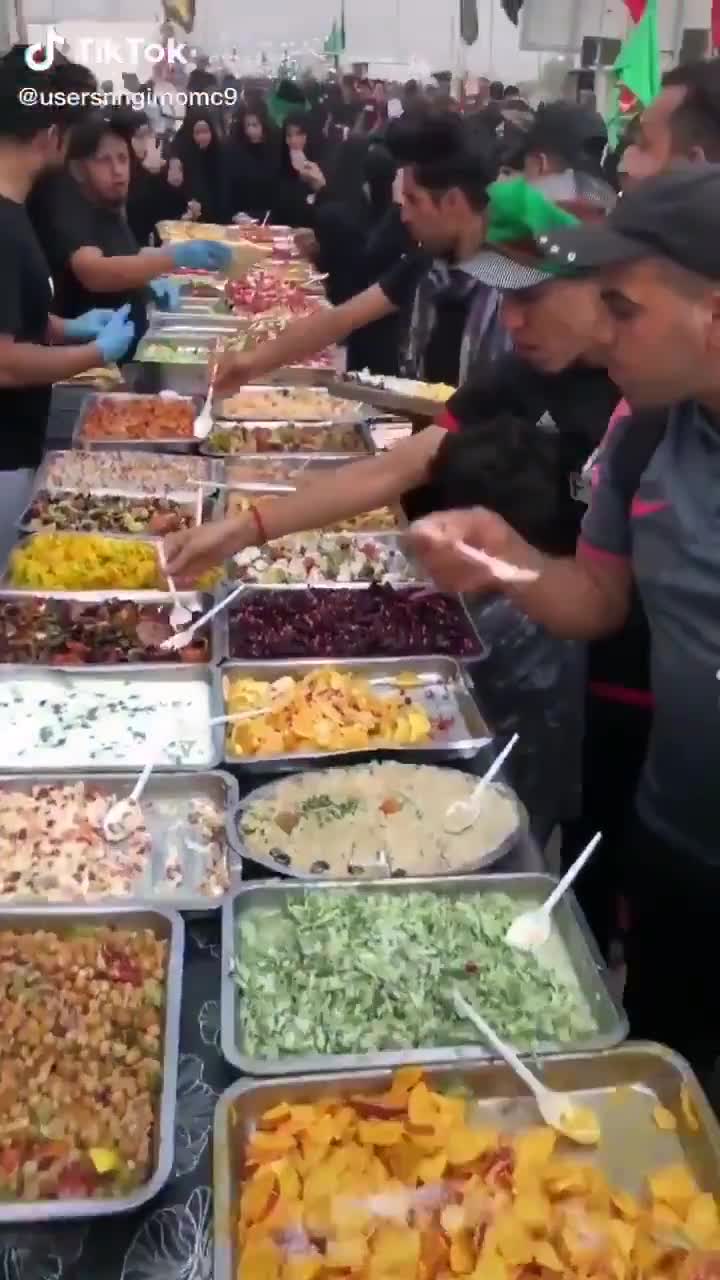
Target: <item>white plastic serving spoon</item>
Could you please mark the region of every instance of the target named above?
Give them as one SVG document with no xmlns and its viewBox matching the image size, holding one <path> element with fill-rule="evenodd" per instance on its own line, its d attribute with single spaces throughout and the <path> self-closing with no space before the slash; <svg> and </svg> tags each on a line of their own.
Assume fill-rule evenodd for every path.
<svg viewBox="0 0 720 1280">
<path fill-rule="evenodd" d="M 163 543 L 159 542 L 157 548 L 158 561 L 163 574 L 166 580 L 169 592 L 173 598 L 173 607 L 169 616 L 170 625 L 176 630 L 185 626 L 192 621 L 192 612 L 181 603 L 174 580 L 168 572 L 166 555 Z"/>
<path fill-rule="evenodd" d="M 546 901 L 539 908 L 524 912 L 512 922 L 507 932 L 505 940 L 510 946 L 523 951 L 535 950 L 546 943 L 550 937 L 552 924 L 551 919 L 552 911 L 570 887 L 597 847 L 602 838 L 602 833 L 597 833 L 561 879 Z"/>
<path fill-rule="evenodd" d="M 231 604 L 236 597 L 246 590 L 246 584 L 242 583 L 220 602 L 216 604 L 202 616 L 185 629 L 168 638 L 161 643 L 160 648 L 164 650 L 178 651 L 190 644 L 198 630 Z"/>
<path fill-rule="evenodd" d="M 214 359 L 209 381 L 207 394 L 200 413 L 194 420 L 193 433 L 195 440 L 205 440 L 213 429 L 213 419 L 211 409 L 215 383 L 220 361 L 222 350 L 218 342 L 214 349 Z"/>
<path fill-rule="evenodd" d="M 444 829 L 452 834 L 460 834 L 474 824 L 481 812 L 486 789 L 492 783 L 519 740 L 519 736 L 516 732 L 478 783 L 468 799 L 455 801 L 445 810 Z"/>
<path fill-rule="evenodd" d="M 473 1023 L 488 1043 L 503 1059 L 534 1096 L 540 1113 L 547 1125 L 582 1145 L 595 1145 L 599 1138 L 599 1127 L 594 1113 L 587 1108 L 577 1106 L 569 1094 L 549 1089 L 530 1071 L 511 1046 L 502 1040 L 488 1023 L 461 994 L 455 987 L 452 994 L 457 1013 Z"/>
<path fill-rule="evenodd" d="M 538 571 L 520 567 L 473 547 L 469 544 L 462 540 L 457 540 L 454 545 L 460 551 L 462 555 L 485 566 L 498 581 L 521 583 L 536 581 L 540 576 Z"/>
<path fill-rule="evenodd" d="M 105 838 L 112 843 L 122 841 L 128 834 L 126 822 L 133 805 L 139 802 L 166 743 L 167 739 L 164 735 L 155 745 L 129 797 L 120 800 L 113 804 L 103 819 L 102 825 Z M 235 723 L 261 716 L 272 710 L 272 703 L 264 707 L 224 716 L 211 718 L 209 722 L 210 728 L 229 723 Z"/>
</svg>

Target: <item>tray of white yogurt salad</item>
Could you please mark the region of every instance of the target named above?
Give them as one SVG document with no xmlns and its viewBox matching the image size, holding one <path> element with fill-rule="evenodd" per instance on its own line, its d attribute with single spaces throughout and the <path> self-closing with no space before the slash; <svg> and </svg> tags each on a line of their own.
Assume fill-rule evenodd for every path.
<svg viewBox="0 0 720 1280">
<path fill-rule="evenodd" d="M 228 815 L 228 837 L 238 856 L 281 875 L 301 880 L 399 878 L 410 876 L 444 876 L 482 871 L 510 852 L 527 829 L 527 815 L 517 796 L 503 784 L 489 784 L 476 817 L 465 825 L 448 819 L 448 810 L 458 802 L 469 801 L 478 779 L 455 768 L 391 761 L 373 761 L 367 764 L 303 771 L 256 788 Z"/>
<path fill-rule="evenodd" d="M 241 875 L 241 860 L 231 851 L 226 834 L 226 819 L 237 803 L 238 785 L 228 773 L 201 771 L 191 774 L 153 773 L 138 802 L 127 802 L 135 778 L 129 774 L 99 773 L 87 778 L 68 772 L 23 776 L 0 775 L 0 908 L 43 901 L 54 904 L 124 902 L 158 902 L 182 911 L 205 912 L 218 908 L 223 895 Z"/>
<path fill-rule="evenodd" d="M 0 670 L 0 773 L 69 770 L 87 773 L 110 770 L 142 770 L 151 755 L 156 756 L 158 770 L 213 770 L 220 762 L 223 752 L 223 729 L 210 721 L 221 713 L 220 696 L 207 667 L 197 671 L 181 666 L 158 670 L 128 669 L 127 673 L 44 668 L 39 670 L 9 664 Z"/>
</svg>

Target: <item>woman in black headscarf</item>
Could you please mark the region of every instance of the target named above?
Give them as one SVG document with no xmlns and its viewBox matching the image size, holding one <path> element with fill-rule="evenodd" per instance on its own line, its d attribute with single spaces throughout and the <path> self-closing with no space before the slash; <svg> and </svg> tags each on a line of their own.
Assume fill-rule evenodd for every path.
<svg viewBox="0 0 720 1280">
<path fill-rule="evenodd" d="M 145 113 L 133 113 L 133 128 L 130 153 L 130 184 L 127 205 L 127 220 L 140 246 L 148 245 L 155 237 L 155 230 L 157 222 L 167 219 L 175 220 L 191 216 L 189 210 L 189 197 L 181 175 L 178 181 L 164 157 L 158 157 L 160 164 L 154 163 L 149 167 L 152 152 L 155 148 L 155 140 Z M 179 162 L 175 160 L 172 167 L 176 169 Z"/>
<path fill-rule="evenodd" d="M 189 109 L 172 145 L 172 155 L 177 156 L 182 163 L 185 187 L 190 199 L 199 203 L 201 220 L 211 222 L 226 223 L 233 212 L 229 208 L 225 154 L 218 126 L 213 112 L 209 108 L 198 107 Z"/>
<path fill-rule="evenodd" d="M 314 205 L 318 199 L 322 199 L 327 185 L 328 151 L 314 128 L 310 114 L 303 111 L 287 113 L 283 126 L 281 152 L 281 166 L 276 201 L 272 211 L 272 222 L 296 227 L 312 226 L 314 219 Z"/>
<path fill-rule="evenodd" d="M 265 102 L 261 101 L 241 107 L 234 119 L 226 155 L 228 164 L 230 203 L 233 213 L 241 212 L 262 221 L 277 201 L 280 172 L 280 136 L 271 121 Z"/>
</svg>

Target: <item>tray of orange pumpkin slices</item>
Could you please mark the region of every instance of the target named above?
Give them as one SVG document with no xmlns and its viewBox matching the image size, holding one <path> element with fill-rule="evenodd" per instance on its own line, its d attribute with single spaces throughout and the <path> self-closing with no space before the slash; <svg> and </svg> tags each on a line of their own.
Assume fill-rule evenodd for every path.
<svg viewBox="0 0 720 1280">
<path fill-rule="evenodd" d="M 268 1080 L 241 1080 L 224 1093 L 215 1112 L 215 1280 L 456 1280 L 570 1280 L 714 1280 L 720 1273 L 720 1127 L 688 1064 L 659 1044 L 629 1043 L 604 1053 L 550 1056 L 533 1063 L 547 1087 L 569 1092 L 584 1120 L 575 1140 L 543 1124 L 531 1095 L 505 1065 L 488 1059 L 422 1067 Z"/>
</svg>

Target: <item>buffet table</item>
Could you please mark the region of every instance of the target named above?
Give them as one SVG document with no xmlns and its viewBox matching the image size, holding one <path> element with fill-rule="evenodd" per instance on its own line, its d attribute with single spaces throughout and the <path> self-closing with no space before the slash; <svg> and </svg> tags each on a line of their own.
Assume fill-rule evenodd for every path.
<svg viewBox="0 0 720 1280">
<path fill-rule="evenodd" d="M 212 1275 L 212 1127 L 217 1097 L 238 1077 L 220 1052 L 220 990 L 221 986 L 220 911 L 186 919 L 174 1163 L 171 1177 L 158 1196 L 136 1212 L 87 1221 L 50 1224 L 40 1221 L 0 1228 L 0 1275 L 7 1280 L 209 1280 Z M 533 637 L 500 609 L 483 613 L 483 628 L 492 652 L 475 670 L 477 700 L 498 732 L 492 747 L 461 763 L 462 769 L 480 775 L 507 738 L 519 731 L 521 743 L 511 780 L 530 815 L 529 831 L 522 832 L 511 853 L 491 868 L 500 873 L 543 871 L 541 849 L 556 819 L 572 815 L 576 792 L 572 770 L 577 761 L 579 726 L 563 721 L 564 709 L 549 705 L 544 695 L 550 664 L 558 662 L 557 653 L 546 652 L 536 669 L 531 653 Z M 181 366 L 148 363 L 126 366 L 123 389 L 152 394 L 168 388 L 184 395 L 204 393 L 206 373 L 202 365 Z M 48 438 L 49 449 L 68 448 L 87 390 L 64 385 L 55 389 Z M 566 665 L 568 700 L 574 693 L 581 668 L 576 654 L 567 649 L 560 660 Z M 241 797 L 265 781 L 261 774 L 234 769 Z M 523 696 L 507 678 L 508 653 L 517 655 L 517 682 Z M 246 874 L 251 878 L 263 872 L 246 864 Z M 501 650 L 504 675 L 500 676 L 496 659 Z"/>
</svg>

